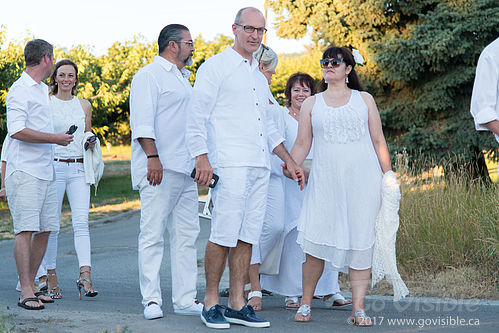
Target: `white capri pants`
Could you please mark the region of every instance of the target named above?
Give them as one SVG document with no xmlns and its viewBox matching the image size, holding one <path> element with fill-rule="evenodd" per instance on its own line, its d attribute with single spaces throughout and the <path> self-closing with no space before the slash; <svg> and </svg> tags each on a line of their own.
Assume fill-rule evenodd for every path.
<svg viewBox="0 0 499 333">
<path fill-rule="evenodd" d="M 54 163 L 56 175 L 56 179 L 58 202 L 58 220 L 60 225 L 61 212 L 64 195 L 66 192 L 70 206 L 72 215 L 72 223 L 74 235 L 74 245 L 80 267 L 87 266 L 91 266 L 91 251 L 90 236 L 88 224 L 88 220 L 90 197 L 90 185 L 86 183 L 85 178 L 83 163 L 71 163 L 56 161 Z M 50 234 L 45 255 L 37 275 L 38 276 L 46 275 L 46 269 L 56 269 L 56 265 L 59 231 Z"/>
</svg>

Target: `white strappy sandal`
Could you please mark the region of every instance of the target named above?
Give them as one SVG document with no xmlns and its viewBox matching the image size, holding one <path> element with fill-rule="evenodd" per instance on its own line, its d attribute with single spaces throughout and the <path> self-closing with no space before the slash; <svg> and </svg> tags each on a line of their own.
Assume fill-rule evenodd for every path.
<svg viewBox="0 0 499 333">
<path fill-rule="evenodd" d="M 294 318 L 295 321 L 300 322 L 309 322 L 311 318 L 311 310 L 310 306 L 306 304 L 302 304 L 298 309 L 296 314 Z"/>
<path fill-rule="evenodd" d="M 262 309 L 262 301 L 263 295 L 261 291 L 250 291 L 248 294 L 248 303 L 253 298 L 259 298 L 260 300 L 260 304 L 258 305 L 257 303 L 256 305 L 248 304 L 251 305 L 253 307 L 254 311 L 261 311 Z"/>
<path fill-rule="evenodd" d="M 367 316 L 363 308 L 355 312 L 353 316 L 350 317 L 351 324 L 361 327 L 368 327 L 373 326 L 371 318 Z M 357 317 L 359 317 L 361 318 L 360 322 L 357 321 Z M 369 324 L 368 322 L 369 319 Z"/>
<path fill-rule="evenodd" d="M 342 293 L 336 293 L 326 299 L 323 298 L 325 297 L 321 297 L 324 303 L 327 307 L 340 308 L 347 306 L 352 305 L 352 300 L 348 299 L 348 300 L 344 298 L 341 294 Z"/>
</svg>

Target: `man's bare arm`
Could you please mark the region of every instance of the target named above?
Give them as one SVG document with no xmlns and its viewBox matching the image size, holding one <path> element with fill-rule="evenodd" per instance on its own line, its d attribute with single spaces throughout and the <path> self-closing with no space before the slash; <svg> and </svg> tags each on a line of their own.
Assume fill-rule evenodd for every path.
<svg viewBox="0 0 499 333">
<path fill-rule="evenodd" d="M 28 128 L 25 128 L 11 136 L 14 139 L 32 143 L 44 143 L 57 144 L 62 146 L 66 146 L 73 141 L 73 135 L 67 134 L 64 132 L 56 134 L 41 132 L 33 130 Z"/>
</svg>

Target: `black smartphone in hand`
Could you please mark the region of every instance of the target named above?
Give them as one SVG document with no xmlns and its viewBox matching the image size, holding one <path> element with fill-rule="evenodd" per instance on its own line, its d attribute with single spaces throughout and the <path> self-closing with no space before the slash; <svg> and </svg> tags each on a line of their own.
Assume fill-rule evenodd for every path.
<svg viewBox="0 0 499 333">
<path fill-rule="evenodd" d="M 71 135 L 76 132 L 76 131 L 78 127 L 79 126 L 73 125 L 71 125 L 67 132 L 66 133 L 66 134 L 70 134 Z"/>
<path fill-rule="evenodd" d="M 94 135 L 90 137 L 89 138 L 85 143 L 84 146 L 85 151 L 88 150 L 89 146 L 89 143 L 92 143 L 96 141 L 97 137 L 98 136 Z"/>
<path fill-rule="evenodd" d="M 210 188 L 214 188 L 218 182 L 219 178 L 219 176 L 214 173 L 213 172 L 212 178 L 209 185 Z M 196 169 L 195 167 L 192 171 L 190 176 L 194 179 L 196 175 Z"/>
</svg>

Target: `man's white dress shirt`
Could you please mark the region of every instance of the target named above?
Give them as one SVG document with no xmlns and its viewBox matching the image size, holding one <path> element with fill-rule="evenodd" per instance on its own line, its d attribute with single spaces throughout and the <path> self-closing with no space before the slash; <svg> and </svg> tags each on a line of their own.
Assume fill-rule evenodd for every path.
<svg viewBox="0 0 499 333">
<path fill-rule="evenodd" d="M 201 65 L 196 74 L 196 80 L 188 111 L 186 139 L 191 158 L 206 153 L 213 168 L 224 167 L 262 167 L 270 169 L 268 149 L 273 149 L 283 141 L 267 111 L 269 104 L 269 91 L 268 82 L 258 68 L 256 61 L 250 62 L 244 58 L 231 47 L 227 47 L 224 51 L 208 59 Z"/>
<path fill-rule="evenodd" d="M 43 82 L 38 83 L 29 75 L 24 71 L 21 76 L 11 87 L 6 97 L 7 121 L 8 135 L 11 136 L 26 128 L 45 133 L 53 133 L 53 129 L 52 116 L 49 104 L 48 86 Z M 6 169 L 6 178 L 10 176 L 16 170 L 22 171 L 32 176 L 42 180 L 52 181 L 54 179 L 53 156 L 53 149 L 52 144 L 44 143 L 31 143 L 11 138 Z"/>
<path fill-rule="evenodd" d="M 482 125 L 494 120 L 499 120 L 499 37 L 483 49 L 478 61 L 471 102 L 471 112 L 474 118 L 476 130 L 489 130 Z M 495 135 L 497 141 L 499 142 L 499 136 Z"/>
<path fill-rule="evenodd" d="M 147 158 L 137 138 L 149 138 L 154 139 L 163 168 L 185 174 L 190 174 L 195 163 L 186 151 L 185 139 L 186 107 L 191 94 L 192 87 L 189 81 L 190 71 L 184 68 L 180 71 L 177 66 L 160 56 L 155 56 L 154 61 L 140 69 L 134 77 L 131 84 L 130 101 L 130 121 L 132 137 L 131 148 L 132 152 L 131 165 L 132 182 L 134 189 L 138 189 L 138 184 L 147 176 Z"/>
</svg>

